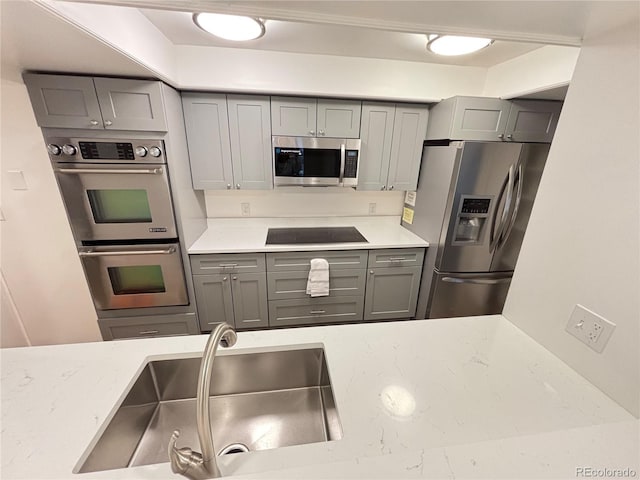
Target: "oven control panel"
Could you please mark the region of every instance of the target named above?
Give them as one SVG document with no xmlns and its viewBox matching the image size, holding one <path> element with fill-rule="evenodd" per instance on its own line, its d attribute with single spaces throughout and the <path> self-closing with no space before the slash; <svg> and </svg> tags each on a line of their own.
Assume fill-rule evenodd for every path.
<svg viewBox="0 0 640 480">
<path fill-rule="evenodd" d="M 46 139 L 49 156 L 55 163 L 81 162 L 98 163 L 166 163 L 163 152 L 164 146 L 162 140 L 143 140 L 139 139 L 130 141 L 123 139 L 114 140 L 110 139 L 96 139 L 64 138 L 56 137 Z"/>
</svg>

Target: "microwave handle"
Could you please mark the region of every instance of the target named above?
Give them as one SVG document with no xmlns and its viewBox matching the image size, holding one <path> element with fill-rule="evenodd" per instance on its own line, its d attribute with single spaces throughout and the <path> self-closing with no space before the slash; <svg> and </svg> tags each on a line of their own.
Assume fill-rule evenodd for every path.
<svg viewBox="0 0 640 480">
<path fill-rule="evenodd" d="M 345 162 L 346 156 L 346 144 L 342 143 L 340 147 L 340 164 L 339 185 L 343 187 L 344 177 Z"/>
</svg>

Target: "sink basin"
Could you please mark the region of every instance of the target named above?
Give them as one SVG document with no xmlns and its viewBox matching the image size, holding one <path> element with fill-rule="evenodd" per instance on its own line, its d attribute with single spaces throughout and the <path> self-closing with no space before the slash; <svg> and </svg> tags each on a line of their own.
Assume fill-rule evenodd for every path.
<svg viewBox="0 0 640 480">
<path fill-rule="evenodd" d="M 214 445 L 218 455 L 226 447 L 236 444 L 243 445 L 241 449 L 227 448 L 232 452 L 261 450 L 341 439 L 342 432 L 323 348 L 314 345 L 310 347 L 253 353 L 219 353 L 214 362 L 210 399 Z M 73 472 L 80 473 L 169 462 L 167 449 L 172 431 L 180 429 L 179 446 L 188 446 L 200 452 L 196 427 L 196 393 L 201 357 L 148 361 L 143 367 L 112 416 L 107 420 Z"/>
</svg>

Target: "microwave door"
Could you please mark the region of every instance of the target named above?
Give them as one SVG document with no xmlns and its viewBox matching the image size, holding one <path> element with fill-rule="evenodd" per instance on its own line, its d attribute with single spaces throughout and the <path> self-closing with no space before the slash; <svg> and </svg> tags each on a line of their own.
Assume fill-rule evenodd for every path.
<svg viewBox="0 0 640 480">
<path fill-rule="evenodd" d="M 274 147 L 274 159 L 275 184 L 282 186 L 290 185 L 309 186 L 339 186 L 344 164 L 341 148 L 288 148 Z"/>
<path fill-rule="evenodd" d="M 131 166 L 125 165 L 107 168 L 89 164 L 68 164 L 64 166 L 57 165 L 55 169 L 56 176 L 74 235 L 78 241 L 134 239 L 177 238 L 177 232 L 174 219 L 173 208 L 165 165 Z"/>
</svg>

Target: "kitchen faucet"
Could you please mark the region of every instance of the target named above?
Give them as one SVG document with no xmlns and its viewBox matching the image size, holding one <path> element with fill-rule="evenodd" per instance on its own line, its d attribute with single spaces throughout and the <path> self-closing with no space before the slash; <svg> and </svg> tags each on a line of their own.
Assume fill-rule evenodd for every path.
<svg viewBox="0 0 640 480">
<path fill-rule="evenodd" d="M 179 429 L 173 432 L 169 445 L 168 450 L 172 471 L 193 480 L 201 480 L 213 478 L 219 478 L 221 474 L 217 464 L 211 426 L 209 396 L 213 364 L 218 345 L 225 347 L 231 347 L 237 342 L 237 336 L 235 330 L 228 323 L 220 323 L 211 333 L 204 350 L 199 373 L 197 392 L 197 414 L 196 419 L 199 441 L 202 453 L 195 452 L 189 447 L 178 448 L 175 443 L 180 434 Z"/>
</svg>

